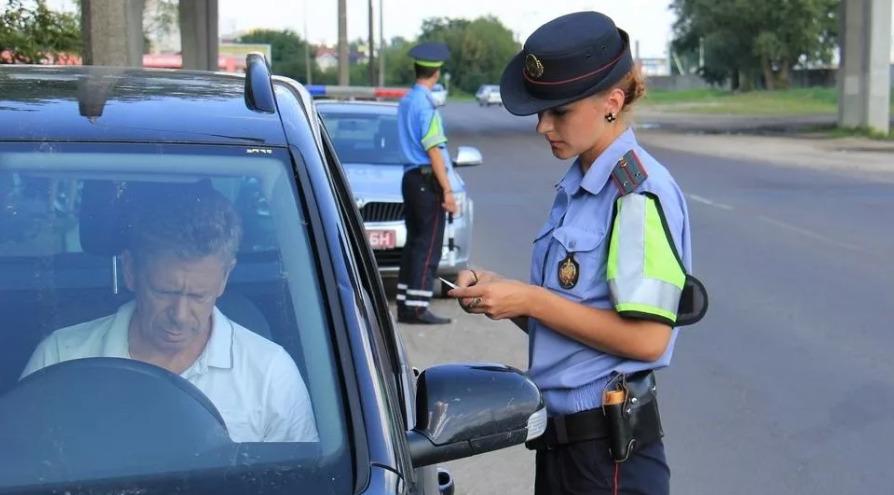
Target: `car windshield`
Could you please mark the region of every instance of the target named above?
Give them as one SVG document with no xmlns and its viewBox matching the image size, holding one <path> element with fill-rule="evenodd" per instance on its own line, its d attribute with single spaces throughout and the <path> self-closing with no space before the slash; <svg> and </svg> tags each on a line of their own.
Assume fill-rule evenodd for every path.
<svg viewBox="0 0 894 495">
<path fill-rule="evenodd" d="M 288 153 L 282 149 L 235 146 L 57 144 L 0 144 L 0 491 L 52 491 L 56 493 L 282 492 L 347 493 L 351 486 L 351 458 L 330 328 L 321 293 L 317 264 Z"/>
<path fill-rule="evenodd" d="M 396 109 L 393 113 L 367 113 L 342 111 L 326 108 L 327 105 L 319 105 L 319 109 L 339 158 L 342 163 L 385 164 L 402 164 L 406 162 L 399 143 Z"/>
</svg>

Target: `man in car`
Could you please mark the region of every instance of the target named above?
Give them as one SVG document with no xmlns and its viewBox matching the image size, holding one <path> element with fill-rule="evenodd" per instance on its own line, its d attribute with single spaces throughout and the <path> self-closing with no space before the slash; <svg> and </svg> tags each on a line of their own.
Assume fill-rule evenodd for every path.
<svg viewBox="0 0 894 495">
<path fill-rule="evenodd" d="M 203 187 L 175 188 L 151 197 L 151 201 L 133 201 L 128 228 L 128 245 L 122 255 L 125 283 L 134 295 L 134 300 L 120 307 L 115 314 L 58 330 L 40 343 L 27 364 L 22 377 L 58 362 L 89 357 L 111 357 L 135 359 L 161 367 L 184 378 L 200 389 L 220 411 L 232 439 L 237 442 L 308 442 L 319 441 L 307 390 L 294 361 L 282 347 L 235 323 L 215 307 L 216 300 L 223 294 L 228 278 L 234 267 L 242 230 L 240 218 L 228 200 L 208 185 Z"/>
</svg>

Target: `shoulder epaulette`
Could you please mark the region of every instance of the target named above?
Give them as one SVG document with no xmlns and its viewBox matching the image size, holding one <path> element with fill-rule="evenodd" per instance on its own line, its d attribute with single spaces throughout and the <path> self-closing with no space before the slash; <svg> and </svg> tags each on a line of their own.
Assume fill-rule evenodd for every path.
<svg viewBox="0 0 894 495">
<path fill-rule="evenodd" d="M 630 150 L 617 162 L 612 171 L 612 180 L 622 196 L 633 192 L 647 179 L 648 174 L 645 168 L 634 151 Z"/>
</svg>

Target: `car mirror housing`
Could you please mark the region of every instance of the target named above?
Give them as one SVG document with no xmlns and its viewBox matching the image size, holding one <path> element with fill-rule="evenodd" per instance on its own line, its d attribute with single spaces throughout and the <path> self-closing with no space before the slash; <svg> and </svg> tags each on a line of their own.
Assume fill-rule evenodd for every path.
<svg viewBox="0 0 894 495">
<path fill-rule="evenodd" d="M 488 364 L 448 364 L 428 368 L 418 377 L 416 401 L 416 427 L 406 434 L 414 467 L 420 467 L 471 456 L 519 444 L 542 435 L 546 427 L 546 411 L 541 393 L 534 383 L 518 370 L 504 365 Z"/>
<path fill-rule="evenodd" d="M 454 161 L 454 167 L 460 167 L 477 166 L 482 164 L 483 159 L 481 153 L 477 148 L 468 146 L 458 146 L 457 155 Z"/>
</svg>

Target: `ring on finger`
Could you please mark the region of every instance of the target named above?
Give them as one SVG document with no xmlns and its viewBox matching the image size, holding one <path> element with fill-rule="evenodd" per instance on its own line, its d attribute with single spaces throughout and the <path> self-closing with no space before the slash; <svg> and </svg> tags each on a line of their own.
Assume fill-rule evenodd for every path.
<svg viewBox="0 0 894 495">
<path fill-rule="evenodd" d="M 470 302 L 469 306 L 470 308 L 474 308 L 478 306 L 481 302 L 481 298 L 480 297 L 476 297 Z"/>
</svg>

